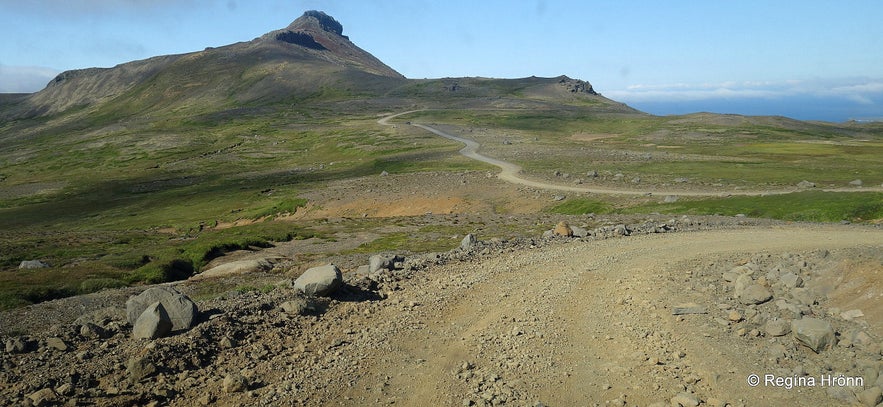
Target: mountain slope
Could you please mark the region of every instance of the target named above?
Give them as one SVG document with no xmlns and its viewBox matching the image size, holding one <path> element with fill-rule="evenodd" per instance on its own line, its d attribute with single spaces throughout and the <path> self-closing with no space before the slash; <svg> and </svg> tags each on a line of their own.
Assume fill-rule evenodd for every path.
<svg viewBox="0 0 883 407">
<path fill-rule="evenodd" d="M 344 35 L 342 25 L 322 12 L 309 11 L 285 28 L 268 33 L 254 40 L 187 54 L 161 56 L 122 64 L 112 68 L 91 68 L 62 72 L 41 91 L 27 97 L 25 101 L 6 113 L 6 117 L 24 117 L 59 113 L 74 108 L 95 108 L 111 102 L 122 113 L 133 113 L 198 105 L 203 109 L 212 106 L 220 107 L 260 101 L 274 101 L 311 95 L 329 86 L 355 92 L 385 88 L 402 80 L 403 76 L 354 44 Z"/>
</svg>

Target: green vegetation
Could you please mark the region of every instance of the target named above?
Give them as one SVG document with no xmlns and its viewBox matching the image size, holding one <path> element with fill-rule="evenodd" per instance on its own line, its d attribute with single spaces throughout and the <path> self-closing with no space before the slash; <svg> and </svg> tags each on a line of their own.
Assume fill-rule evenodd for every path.
<svg viewBox="0 0 883 407">
<path fill-rule="evenodd" d="M 742 214 L 753 217 L 777 219 L 791 221 L 826 222 L 837 222 L 845 220 L 858 222 L 883 219 L 883 193 L 834 193 L 815 191 L 807 191 L 792 194 L 757 197 L 732 197 L 720 199 L 708 199 L 692 201 L 681 201 L 674 203 L 645 205 L 629 208 L 622 211 L 628 213 L 640 213 L 657 212 L 670 214 L 725 215 L 731 216 Z"/>
<path fill-rule="evenodd" d="M 593 213 L 596 214 L 601 214 L 610 213 L 612 209 L 610 204 L 604 202 L 581 198 L 576 198 L 574 199 L 570 199 L 546 210 L 551 213 L 570 215 L 580 215 Z"/>
</svg>

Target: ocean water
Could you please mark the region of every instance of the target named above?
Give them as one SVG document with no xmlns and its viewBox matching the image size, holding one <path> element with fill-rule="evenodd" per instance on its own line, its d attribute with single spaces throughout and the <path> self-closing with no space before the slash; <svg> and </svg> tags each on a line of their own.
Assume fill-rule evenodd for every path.
<svg viewBox="0 0 883 407">
<path fill-rule="evenodd" d="M 655 115 L 674 115 L 701 112 L 748 115 L 773 116 L 783 116 L 800 120 L 842 122 L 853 120 L 860 121 L 883 121 L 883 96 L 876 100 L 871 99 L 861 102 L 843 99 L 818 97 L 784 97 L 775 99 L 759 98 L 729 98 L 686 101 L 637 101 L 633 102 L 621 101 L 636 109 Z"/>
</svg>

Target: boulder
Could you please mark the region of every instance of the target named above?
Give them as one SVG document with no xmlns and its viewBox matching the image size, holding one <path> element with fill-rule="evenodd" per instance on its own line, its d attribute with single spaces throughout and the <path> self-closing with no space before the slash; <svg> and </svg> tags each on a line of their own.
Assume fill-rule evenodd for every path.
<svg viewBox="0 0 883 407">
<path fill-rule="evenodd" d="M 342 282 L 342 273 L 336 265 L 330 264 L 329 265 L 310 268 L 294 281 L 293 287 L 301 291 L 308 296 L 324 296 L 333 292 Z"/>
<path fill-rule="evenodd" d="M 824 320 L 815 318 L 803 318 L 801 319 L 792 321 L 791 328 L 793 336 L 801 343 L 818 353 L 825 349 L 832 347 L 835 341 L 835 334 L 831 324 Z"/>
<path fill-rule="evenodd" d="M 562 221 L 557 224 L 553 230 L 553 234 L 556 236 L 571 237 L 573 236 L 573 231 L 567 222 Z"/>
<path fill-rule="evenodd" d="M 251 260 L 241 260 L 219 265 L 203 272 L 190 277 L 190 280 L 195 280 L 232 275 L 269 271 L 273 266 L 271 262 L 266 259 L 253 259 Z"/>
<path fill-rule="evenodd" d="M 853 186 L 860 187 L 863 185 L 863 181 L 861 179 L 857 179 L 850 182 L 849 181 L 849 185 Z"/>
<path fill-rule="evenodd" d="M 151 287 L 138 295 L 130 297 L 126 304 L 127 319 L 129 323 L 134 325 L 137 320 L 148 306 L 159 301 L 167 313 L 173 325 L 171 330 L 175 331 L 190 328 L 198 315 L 198 310 L 196 305 L 190 298 L 171 287 Z"/>
<path fill-rule="evenodd" d="M 472 234 L 470 233 L 465 236 L 462 240 L 460 246 L 460 248 L 467 251 L 472 249 L 476 245 L 478 241 L 476 237 Z"/>
<path fill-rule="evenodd" d="M 155 302 L 146 308 L 135 322 L 133 330 L 133 337 L 141 339 L 155 339 L 167 336 L 172 331 L 172 322 L 161 302 Z"/>
<path fill-rule="evenodd" d="M 47 268 L 51 266 L 43 261 L 38 260 L 27 260 L 20 262 L 18 269 L 38 269 Z"/>
</svg>

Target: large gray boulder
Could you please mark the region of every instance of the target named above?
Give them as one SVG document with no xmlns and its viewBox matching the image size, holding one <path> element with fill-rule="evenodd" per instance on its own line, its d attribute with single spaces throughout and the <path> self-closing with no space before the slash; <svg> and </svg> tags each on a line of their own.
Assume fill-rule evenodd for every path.
<svg viewBox="0 0 883 407">
<path fill-rule="evenodd" d="M 133 330 L 133 337 L 141 339 L 155 339 L 167 336 L 171 332 L 173 324 L 167 312 L 161 302 L 155 302 L 146 308 L 136 321 Z"/>
<path fill-rule="evenodd" d="M 791 331 L 793 335 L 797 340 L 817 353 L 834 345 L 835 339 L 835 334 L 832 325 L 823 319 L 807 318 L 792 321 Z"/>
<path fill-rule="evenodd" d="M 130 324 L 134 325 L 143 312 L 153 303 L 160 302 L 167 313 L 173 325 L 172 328 L 173 331 L 190 329 L 198 314 L 198 309 L 196 305 L 190 298 L 171 287 L 151 287 L 138 295 L 130 297 L 126 304 L 127 319 Z"/>
<path fill-rule="evenodd" d="M 294 281 L 293 287 L 301 291 L 308 296 L 323 296 L 331 294 L 342 282 L 342 273 L 336 265 L 330 264 L 329 265 L 310 268 Z"/>
</svg>

